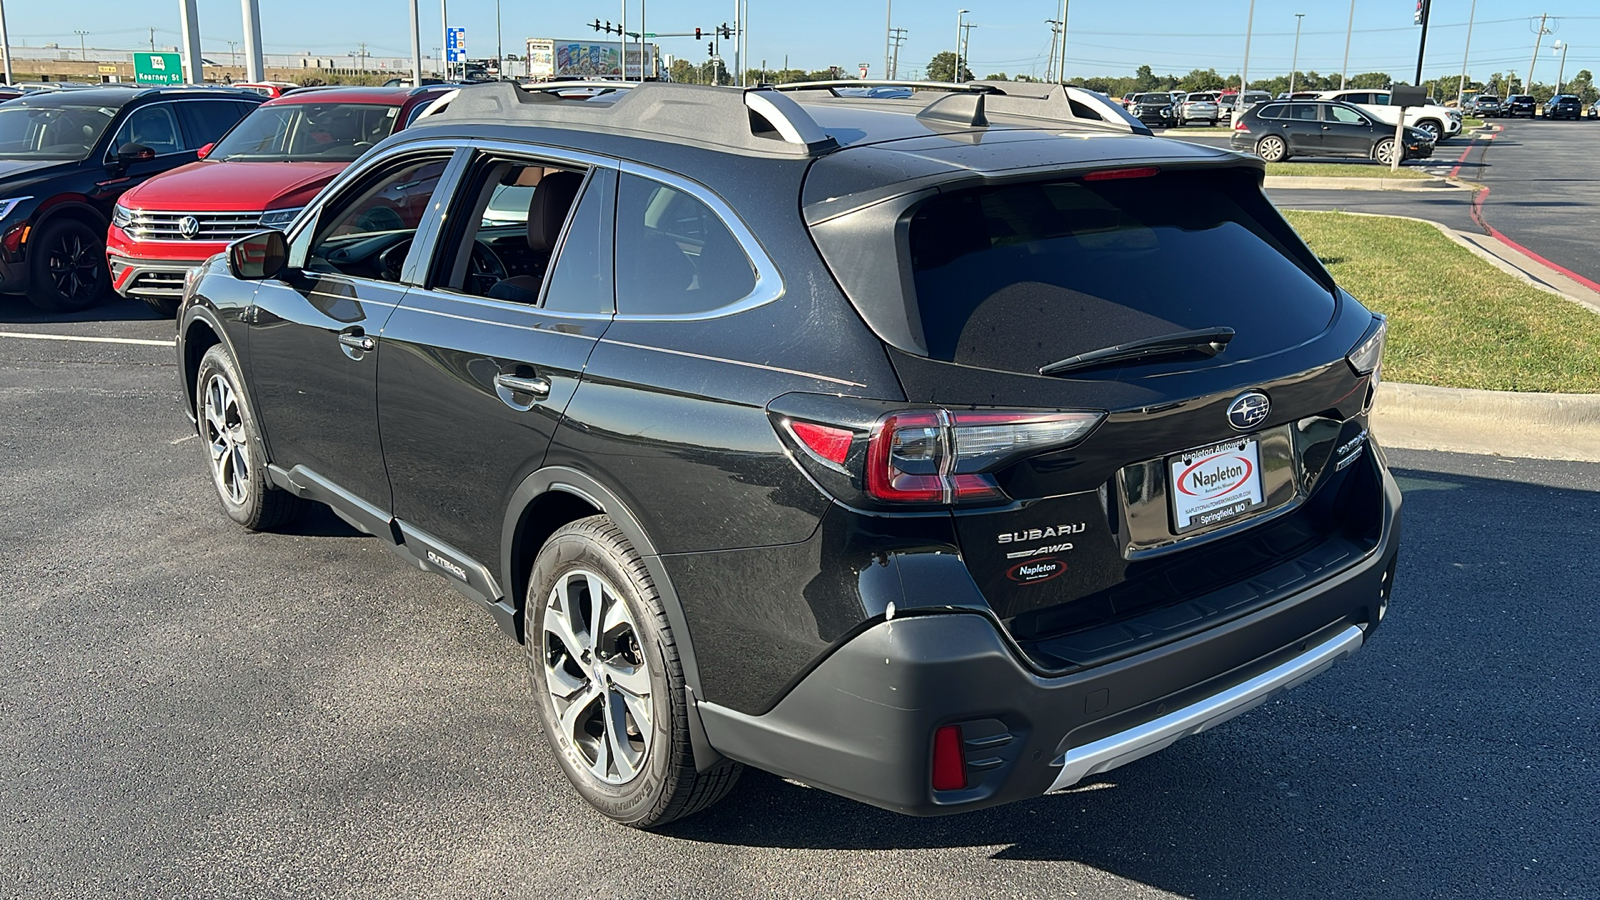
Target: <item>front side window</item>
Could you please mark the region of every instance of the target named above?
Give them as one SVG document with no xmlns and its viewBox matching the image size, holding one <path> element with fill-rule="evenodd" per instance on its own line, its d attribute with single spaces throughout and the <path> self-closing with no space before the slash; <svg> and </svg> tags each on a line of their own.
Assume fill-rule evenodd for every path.
<svg viewBox="0 0 1600 900">
<path fill-rule="evenodd" d="M 686 191 L 635 175 L 622 174 L 618 194 L 616 232 L 617 312 L 624 315 L 676 315 L 706 312 L 729 306 L 749 296 L 756 286 L 756 274 L 752 262 L 727 225 L 710 207 Z"/>
<path fill-rule="evenodd" d="M 305 267 L 314 270 L 398 282 L 407 253 L 450 158 L 444 153 L 398 160 L 350 186 L 322 210 L 309 245 Z"/>
<path fill-rule="evenodd" d="M 76 160 L 85 158 L 103 134 L 115 115 L 116 110 L 103 107 L 77 106 L 30 106 L 13 103 L 0 107 L 0 157 L 11 159 L 41 159 Z"/>
<path fill-rule="evenodd" d="M 1326 107 L 1329 120 L 1334 122 L 1359 125 L 1367 124 L 1366 119 L 1352 109 L 1337 105 L 1330 105 Z"/>
<path fill-rule="evenodd" d="M 128 116 L 111 147 L 110 154 L 114 156 L 119 148 L 131 144 L 141 145 L 154 150 L 157 156 L 181 152 L 186 149 L 171 104 L 159 103 L 137 109 Z"/>
<path fill-rule="evenodd" d="M 367 149 L 393 132 L 398 107 L 378 104 L 333 103 L 291 103 L 282 105 L 263 105 L 247 117 L 212 150 L 208 159 L 232 161 L 353 161 Z"/>
<path fill-rule="evenodd" d="M 242 104 L 231 101 L 202 100 L 198 101 L 186 101 L 178 105 L 177 110 L 190 137 L 197 146 L 216 141 L 238 122 L 247 110 L 241 111 Z"/>
</svg>

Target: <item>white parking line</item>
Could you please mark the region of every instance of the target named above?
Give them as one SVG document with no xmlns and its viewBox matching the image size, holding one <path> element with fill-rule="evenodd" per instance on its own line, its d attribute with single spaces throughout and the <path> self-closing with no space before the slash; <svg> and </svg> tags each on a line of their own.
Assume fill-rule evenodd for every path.
<svg viewBox="0 0 1600 900">
<path fill-rule="evenodd" d="M 198 434 L 192 434 L 173 440 L 169 441 L 169 445 L 176 445 L 198 437 Z"/>
<path fill-rule="evenodd" d="M 83 336 L 30 333 L 0 332 L 0 338 L 9 338 L 79 342 L 104 343 L 167 347 L 174 346 L 175 340 L 162 341 L 154 340 L 108 337 Z"/>
</svg>

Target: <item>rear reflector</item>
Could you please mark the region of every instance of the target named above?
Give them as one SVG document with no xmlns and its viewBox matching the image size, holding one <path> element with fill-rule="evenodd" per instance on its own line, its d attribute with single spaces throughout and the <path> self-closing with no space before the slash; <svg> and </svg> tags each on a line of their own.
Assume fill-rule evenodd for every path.
<svg viewBox="0 0 1600 900">
<path fill-rule="evenodd" d="M 1234 126 L 1233 130 L 1239 132 L 1244 132 L 1248 133 L 1249 129 L 1244 121 L 1241 118 Z"/>
<path fill-rule="evenodd" d="M 1100 181 L 1129 179 L 1149 177 L 1157 175 L 1161 170 L 1157 167 L 1137 167 L 1135 168 L 1128 168 L 1104 170 L 1092 172 L 1083 176 L 1084 181 Z"/>
<path fill-rule="evenodd" d="M 931 778 L 933 790 L 938 791 L 962 790 L 967 787 L 966 764 L 960 726 L 949 725 L 938 728 L 934 737 L 932 773 Z"/>
<path fill-rule="evenodd" d="M 804 446 L 823 459 L 842 466 L 848 456 L 853 435 L 852 431 L 804 422 L 789 422 L 789 428 Z"/>
</svg>

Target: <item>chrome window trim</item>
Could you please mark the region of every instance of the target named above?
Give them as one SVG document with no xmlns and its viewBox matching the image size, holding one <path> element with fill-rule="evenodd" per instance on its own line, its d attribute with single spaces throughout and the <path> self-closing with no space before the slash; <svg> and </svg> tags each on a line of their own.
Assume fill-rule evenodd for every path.
<svg viewBox="0 0 1600 900">
<path fill-rule="evenodd" d="M 743 221 L 721 198 L 705 186 L 673 173 L 629 161 L 622 161 L 619 172 L 651 180 L 688 194 L 706 205 L 723 222 L 742 249 L 755 271 L 756 281 L 750 293 L 732 303 L 709 310 L 694 313 L 650 315 L 622 313 L 620 309 L 616 317 L 619 321 L 648 322 L 681 322 L 706 321 L 746 312 L 780 299 L 786 293 L 777 269 Z M 622 248 L 614 246 L 614 253 L 620 253 Z M 619 180 L 618 193 L 620 199 L 621 184 Z"/>
</svg>

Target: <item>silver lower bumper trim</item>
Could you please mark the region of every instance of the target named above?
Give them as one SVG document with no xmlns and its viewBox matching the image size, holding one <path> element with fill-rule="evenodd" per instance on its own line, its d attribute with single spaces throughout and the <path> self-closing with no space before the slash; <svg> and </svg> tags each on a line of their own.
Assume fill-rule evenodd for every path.
<svg viewBox="0 0 1600 900">
<path fill-rule="evenodd" d="M 1278 666 L 1239 685 L 1149 722 L 1068 751 L 1054 761 L 1062 770 L 1046 793 L 1063 790 L 1090 776 L 1113 769 L 1164 749 L 1182 738 L 1198 733 L 1246 712 L 1280 692 L 1296 686 L 1332 667 L 1335 663 L 1357 651 L 1363 643 L 1363 631 L 1355 626 L 1351 626 L 1332 639 L 1314 647 Z"/>
</svg>

